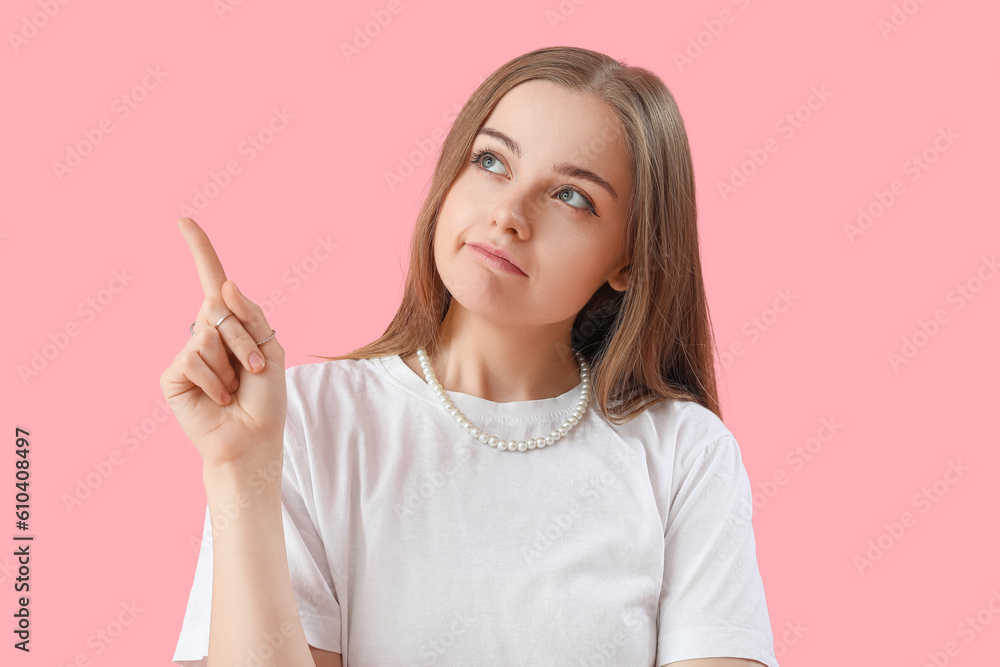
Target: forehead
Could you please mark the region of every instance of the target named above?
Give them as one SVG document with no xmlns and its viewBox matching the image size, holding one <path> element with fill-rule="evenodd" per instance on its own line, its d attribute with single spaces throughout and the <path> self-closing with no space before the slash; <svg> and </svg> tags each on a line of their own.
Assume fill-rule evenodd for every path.
<svg viewBox="0 0 1000 667">
<path fill-rule="evenodd" d="M 588 168 L 600 166 L 604 174 L 617 187 L 624 186 L 631 177 L 631 168 L 617 115 L 607 103 L 590 94 L 570 89 L 550 81 L 532 80 L 517 85 L 504 95 L 484 122 L 482 126 L 498 129 L 511 136 L 523 147 L 522 159 L 528 162 L 539 160 L 567 160 Z"/>
</svg>

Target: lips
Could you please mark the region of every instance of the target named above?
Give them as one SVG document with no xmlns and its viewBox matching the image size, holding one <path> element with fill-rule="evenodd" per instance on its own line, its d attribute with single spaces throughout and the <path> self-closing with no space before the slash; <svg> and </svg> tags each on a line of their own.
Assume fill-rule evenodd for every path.
<svg viewBox="0 0 1000 667">
<path fill-rule="evenodd" d="M 467 242 L 467 245 L 485 253 L 491 258 L 498 260 L 498 266 L 517 274 L 526 275 L 514 259 L 511 254 L 501 249 L 487 243 L 473 242 Z"/>
</svg>

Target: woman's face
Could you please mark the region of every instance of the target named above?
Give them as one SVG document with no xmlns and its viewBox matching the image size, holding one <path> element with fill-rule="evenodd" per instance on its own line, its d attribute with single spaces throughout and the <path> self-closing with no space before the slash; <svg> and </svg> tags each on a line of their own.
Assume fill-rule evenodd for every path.
<svg viewBox="0 0 1000 667">
<path fill-rule="evenodd" d="M 607 280 L 614 289 L 624 290 L 628 274 L 623 274 L 625 215 L 631 192 L 631 166 L 616 116 L 605 102 L 547 81 L 533 80 L 517 85 L 500 100 L 476 137 L 466 163 L 446 195 L 437 222 L 434 245 L 436 266 L 453 299 L 465 308 L 500 325 L 541 325 L 571 321 L 590 298 Z M 471 249 L 470 243 L 485 243 L 506 251 L 524 274 L 511 273 L 490 264 Z"/>
</svg>

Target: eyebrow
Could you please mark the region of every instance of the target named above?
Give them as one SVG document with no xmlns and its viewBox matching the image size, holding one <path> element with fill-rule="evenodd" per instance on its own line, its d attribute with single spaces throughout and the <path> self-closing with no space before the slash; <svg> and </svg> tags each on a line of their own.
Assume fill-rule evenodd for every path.
<svg viewBox="0 0 1000 667">
<path fill-rule="evenodd" d="M 566 176 L 586 180 L 592 182 L 608 191 L 614 198 L 618 198 L 616 191 L 608 181 L 591 171 L 570 163 L 553 163 L 552 167 L 555 172 Z M 519 143 L 506 134 L 493 128 L 483 127 L 477 132 L 476 136 L 483 134 L 494 138 L 502 143 L 520 159 L 522 152 Z"/>
</svg>

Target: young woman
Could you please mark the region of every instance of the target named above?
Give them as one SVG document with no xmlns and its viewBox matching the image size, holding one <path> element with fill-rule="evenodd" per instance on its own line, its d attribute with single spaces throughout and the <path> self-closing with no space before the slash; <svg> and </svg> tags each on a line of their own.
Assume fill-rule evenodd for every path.
<svg viewBox="0 0 1000 667">
<path fill-rule="evenodd" d="M 722 420 L 715 388 L 713 343 L 699 258 L 693 173 L 684 125 L 669 90 L 655 74 L 586 49 L 558 47 L 536 50 L 504 64 L 474 91 L 447 136 L 417 223 L 403 302 L 382 338 L 352 353 L 285 370 L 283 349 L 260 309 L 228 281 L 205 233 L 189 218 L 179 223 L 194 255 L 206 295 L 188 343 L 160 379 L 162 388 L 184 431 L 201 453 L 208 504 L 201 551 L 174 662 L 183 665 L 596 665 L 724 667 L 777 664 L 751 523 L 751 490 L 737 442 Z"/>
</svg>

